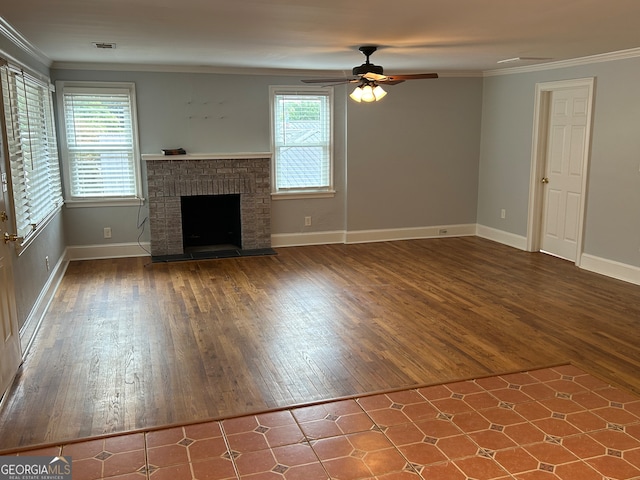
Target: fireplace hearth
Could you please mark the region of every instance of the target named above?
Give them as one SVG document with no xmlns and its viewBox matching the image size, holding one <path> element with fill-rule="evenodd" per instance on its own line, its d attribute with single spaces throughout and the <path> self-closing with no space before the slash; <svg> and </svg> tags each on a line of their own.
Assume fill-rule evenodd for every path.
<svg viewBox="0 0 640 480">
<path fill-rule="evenodd" d="M 154 261 L 191 258 L 202 258 L 272 253 L 270 228 L 271 216 L 270 162 L 272 157 L 268 152 L 247 154 L 214 154 L 167 156 L 155 155 L 143 155 L 147 169 L 151 254 Z M 203 232 L 189 232 L 192 226 L 187 227 L 186 238 L 184 227 L 184 203 L 189 204 L 194 197 L 225 197 L 237 199 L 239 212 L 239 239 L 228 242 L 229 250 L 223 254 L 225 240 L 219 239 L 209 245 L 190 245 L 191 241 L 198 243 Z M 212 222 L 208 218 L 193 228 L 203 230 L 203 225 Z"/>
</svg>

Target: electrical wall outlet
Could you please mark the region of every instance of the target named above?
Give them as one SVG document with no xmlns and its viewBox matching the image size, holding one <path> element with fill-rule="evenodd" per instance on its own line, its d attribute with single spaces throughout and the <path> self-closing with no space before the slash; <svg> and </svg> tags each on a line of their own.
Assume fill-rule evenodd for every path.
<svg viewBox="0 0 640 480">
<path fill-rule="evenodd" d="M 505 219 L 506 217 L 506 209 L 501 209 L 500 219 L 501 217 L 501 219 Z"/>
<path fill-rule="evenodd" d="M 49 271 L 50 269 L 49 257 L 47 256 L 45 256 L 45 262 L 46 270 Z"/>
<path fill-rule="evenodd" d="M 310 216 L 305 216 L 304 219 L 304 225 L 307 226 L 311 226 L 312 224 L 312 217 Z"/>
<path fill-rule="evenodd" d="M 111 227 L 104 227 L 103 232 L 105 240 L 112 237 L 112 234 Z"/>
</svg>

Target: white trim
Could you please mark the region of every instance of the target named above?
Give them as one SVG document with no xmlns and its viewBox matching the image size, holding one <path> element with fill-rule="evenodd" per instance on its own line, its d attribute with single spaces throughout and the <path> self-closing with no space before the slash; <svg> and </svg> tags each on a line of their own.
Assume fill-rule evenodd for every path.
<svg viewBox="0 0 640 480">
<path fill-rule="evenodd" d="M 283 234 L 271 234 L 271 243 L 273 248 L 283 247 L 304 246 L 330 244 L 341 244 L 345 243 L 345 235 L 344 231 L 328 231 L 324 232 L 297 233 Z"/>
<path fill-rule="evenodd" d="M 141 174 L 138 120 L 136 86 L 134 82 L 75 81 L 58 80 L 56 84 L 56 95 L 59 123 L 59 128 L 62 132 L 58 140 L 61 156 L 61 161 L 63 177 L 63 189 L 65 202 L 70 203 L 85 204 L 85 206 L 101 205 L 108 206 L 116 204 L 125 205 L 129 202 L 135 202 L 142 197 L 143 184 Z M 69 157 L 69 150 L 67 144 L 65 94 L 69 93 L 73 94 L 78 92 L 105 95 L 116 92 L 127 95 L 130 107 L 132 144 L 133 150 L 133 172 L 135 193 L 130 196 L 122 197 L 99 196 L 95 197 L 73 197 L 71 189 L 71 180 L 72 175 Z"/>
<path fill-rule="evenodd" d="M 60 62 L 54 61 L 51 66 L 52 69 L 77 70 L 97 70 L 143 72 L 174 73 L 201 73 L 231 75 L 272 76 L 288 76 L 307 77 L 311 76 L 326 77 L 335 76 L 344 77 L 345 73 L 343 70 L 338 71 L 334 70 L 312 70 L 276 68 L 230 67 L 207 65 L 180 65 L 129 63 L 107 63 L 85 62 Z"/>
<path fill-rule="evenodd" d="M 515 67 L 484 71 L 482 76 L 486 77 L 515 74 L 535 72 L 594 64 L 605 62 L 612 61 L 636 58 L 640 56 L 640 47 L 635 48 L 583 57 L 575 58 L 519 67 Z"/>
<path fill-rule="evenodd" d="M 627 282 L 640 285 L 640 267 L 630 265 L 588 254 L 583 254 L 580 267 L 586 270 Z"/>
<path fill-rule="evenodd" d="M 470 236 L 475 235 L 476 228 L 475 224 L 463 224 L 459 225 L 446 225 L 423 227 L 415 227 L 390 229 L 365 230 L 346 232 L 346 243 L 361 243 L 404 240 L 434 238 L 443 237 Z M 443 229 L 447 233 L 440 233 Z"/>
<path fill-rule="evenodd" d="M 142 242 L 140 243 L 119 243 L 99 245 L 68 246 L 65 255 L 66 260 L 70 261 L 133 257 L 150 256 L 150 242 Z"/>
<path fill-rule="evenodd" d="M 66 208 L 75 208 L 98 207 L 120 207 L 139 206 L 146 199 L 138 197 L 126 198 L 121 199 L 117 198 L 105 197 L 105 200 L 67 200 L 65 203 Z"/>
<path fill-rule="evenodd" d="M 181 65 L 110 63 L 80 62 L 58 62 L 54 61 L 51 66 L 52 69 L 75 70 L 110 71 L 145 72 L 168 73 L 200 73 L 228 75 L 272 76 L 289 77 L 319 78 L 344 77 L 346 73 L 345 70 L 312 70 L 277 68 L 231 67 L 196 65 Z M 482 77 L 484 72 L 476 70 L 462 70 L 458 71 L 438 71 L 439 78 L 448 77 Z M 397 71 L 396 74 L 413 73 Z"/>
<path fill-rule="evenodd" d="M 20 331 L 20 335 L 22 347 L 22 356 L 24 360 L 27 357 L 36 335 L 59 286 L 64 276 L 69 263 L 64 254 L 59 259 L 37 298 Z M 28 337 L 23 336 L 28 335 Z"/>
<path fill-rule="evenodd" d="M 545 171 L 547 130 L 549 125 L 549 99 L 552 92 L 560 89 L 581 88 L 586 87 L 588 91 L 587 118 L 584 155 L 582 170 L 582 185 L 575 264 L 580 267 L 583 248 L 584 230 L 588 181 L 588 175 L 590 160 L 591 135 L 595 78 L 590 77 L 560 81 L 537 83 L 535 89 L 535 100 L 532 139 L 527 234 L 526 251 L 539 251 L 541 244 L 542 215 L 543 203 L 543 190 L 540 181 Z"/>
<path fill-rule="evenodd" d="M 269 92 L 270 138 L 270 146 L 273 153 L 273 160 L 271 163 L 271 194 L 299 194 L 304 196 L 321 191 L 328 193 L 336 190 L 334 184 L 335 178 L 334 174 L 335 162 L 335 114 L 334 87 L 322 87 L 305 85 L 301 86 L 281 85 L 269 85 Z M 275 125 L 280 123 L 276 116 L 277 107 L 276 100 L 278 96 L 288 96 L 286 95 L 307 96 L 313 96 L 326 98 L 328 105 L 329 114 L 328 125 L 329 130 L 328 147 L 328 170 L 328 185 L 318 185 L 315 189 L 299 188 L 279 188 L 277 174 L 279 166 L 278 148 L 276 145 Z M 306 198 L 314 198 L 310 196 Z"/>
<path fill-rule="evenodd" d="M 479 224 L 476 227 L 476 235 L 480 237 L 522 250 L 526 250 L 526 237 Z"/>
<path fill-rule="evenodd" d="M 542 218 L 543 200 L 542 188 L 539 180 L 543 177 L 545 169 L 546 145 L 549 116 L 549 92 L 543 93 L 540 84 L 536 84 L 535 90 L 534 111 L 532 138 L 532 149 L 531 153 L 527 227 L 526 246 L 526 251 L 538 251 L 540 247 L 540 234 Z"/>
<path fill-rule="evenodd" d="M 416 239 L 439 238 L 476 235 L 476 224 L 463 224 L 461 225 L 448 225 L 424 227 L 415 227 L 391 229 L 364 230 L 347 232 L 343 231 L 313 232 L 306 233 L 272 234 L 272 247 L 278 247 L 312 245 L 344 243 L 366 243 Z M 440 233 L 444 229 L 447 233 Z"/>
<path fill-rule="evenodd" d="M 271 195 L 272 200 L 294 200 L 316 198 L 333 198 L 336 194 L 336 190 L 322 191 L 305 191 L 295 190 L 291 192 L 286 192 L 282 191 L 278 192 L 272 192 Z"/>
<path fill-rule="evenodd" d="M 243 159 L 251 159 L 272 158 L 272 152 L 237 152 L 235 153 L 201 153 L 195 154 L 173 155 L 143 154 L 141 155 L 142 161 L 174 160 L 208 160 Z"/>
<path fill-rule="evenodd" d="M 32 44 L 17 30 L 11 25 L 0 15 L 0 34 L 9 40 L 14 45 L 36 59 L 46 67 L 51 68 L 52 62 L 43 52 Z"/>
</svg>

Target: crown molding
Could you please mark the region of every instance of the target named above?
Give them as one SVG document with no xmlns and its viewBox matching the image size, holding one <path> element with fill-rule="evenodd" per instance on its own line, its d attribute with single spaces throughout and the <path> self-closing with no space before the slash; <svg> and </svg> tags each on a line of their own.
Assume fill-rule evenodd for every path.
<svg viewBox="0 0 640 480">
<path fill-rule="evenodd" d="M 640 57 L 640 47 L 635 48 L 583 57 L 539 64 L 526 66 L 497 69 L 483 72 L 483 77 L 517 74 L 580 66 L 601 63 L 611 61 L 630 59 Z"/>
<path fill-rule="evenodd" d="M 340 75 L 344 76 L 347 74 L 343 71 L 313 71 L 297 69 L 260 68 L 240 67 L 230 67 L 199 65 L 178 65 L 162 64 L 118 63 L 78 62 L 52 62 L 51 69 L 76 70 L 123 71 L 138 72 L 175 73 L 200 73 L 269 76 L 279 76 Z"/>
<path fill-rule="evenodd" d="M 4 36 L 8 40 L 18 48 L 37 60 L 45 66 L 49 68 L 51 66 L 52 62 L 41 50 L 32 44 L 17 30 L 12 26 L 0 15 L 0 35 Z"/>
<path fill-rule="evenodd" d="M 87 62 L 52 62 L 50 69 L 73 70 L 123 71 L 136 72 L 177 73 L 198 73 L 263 76 L 327 77 L 351 77 L 351 73 L 344 70 L 316 70 L 264 68 L 236 67 L 226 67 L 199 65 L 181 65 L 147 64 L 109 63 Z M 482 71 L 447 71 L 439 73 L 439 77 L 482 77 Z"/>
</svg>

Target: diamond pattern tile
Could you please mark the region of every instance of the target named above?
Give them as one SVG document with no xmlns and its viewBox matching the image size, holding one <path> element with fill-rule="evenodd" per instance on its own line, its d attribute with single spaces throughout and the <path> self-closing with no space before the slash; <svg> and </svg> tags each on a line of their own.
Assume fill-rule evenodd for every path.
<svg viewBox="0 0 640 480">
<path fill-rule="evenodd" d="M 331 479 L 430 480 L 567 480 L 640 479 L 640 398 L 590 375 L 570 364 L 555 367 L 343 400 L 191 425 L 43 447 L 17 453 L 21 455 L 72 455 L 74 478 L 89 480 L 189 480 L 290 479 L 319 480 Z"/>
</svg>

